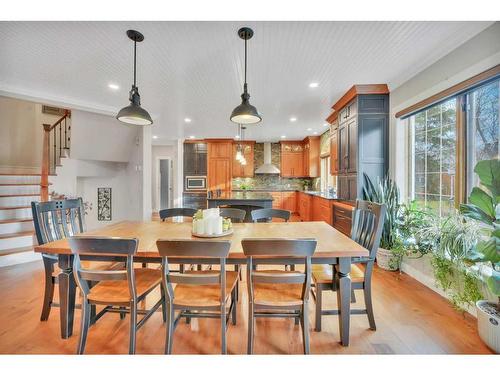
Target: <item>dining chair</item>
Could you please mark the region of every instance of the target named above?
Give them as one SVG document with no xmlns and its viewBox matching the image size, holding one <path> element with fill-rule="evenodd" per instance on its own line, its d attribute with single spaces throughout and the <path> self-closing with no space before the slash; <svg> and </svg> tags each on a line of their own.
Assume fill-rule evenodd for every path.
<svg viewBox="0 0 500 375">
<path fill-rule="evenodd" d="M 232 222 L 236 222 L 239 223 L 243 222 L 246 216 L 246 211 L 241 209 L 229 207 L 221 207 L 220 210 L 220 216 L 227 218 L 230 218 Z"/>
<path fill-rule="evenodd" d="M 165 294 L 161 282 L 161 269 L 140 268 L 134 269 L 133 256 L 137 253 L 138 240 L 133 238 L 99 237 L 70 237 L 68 241 L 74 257 L 73 271 L 77 285 L 83 293 L 81 327 L 77 350 L 77 354 L 84 353 L 90 321 L 90 305 L 101 305 L 105 306 L 96 316 L 97 321 L 104 313 L 111 312 L 130 313 L 129 354 L 135 354 L 136 348 L 136 333 L 160 306 L 162 306 L 164 322 L 166 318 Z M 117 256 L 126 257 L 126 268 L 119 270 L 97 270 L 84 268 L 81 262 L 80 255 L 99 255 L 101 259 L 112 258 Z M 138 310 L 138 303 L 144 300 L 159 285 L 162 297 L 148 310 Z M 98 283 L 90 289 L 89 285 L 90 281 Z M 141 320 L 137 321 L 137 314 L 145 315 Z"/>
<path fill-rule="evenodd" d="M 192 218 L 197 211 L 197 210 L 193 208 L 182 207 L 180 208 L 171 208 L 163 209 L 159 211 L 159 214 L 161 221 L 165 221 L 167 218 L 180 217 L 190 217 Z"/>
<path fill-rule="evenodd" d="M 271 221 L 272 218 L 278 218 L 283 219 L 287 222 L 289 221 L 291 213 L 287 210 L 266 208 L 258 209 L 251 211 L 251 217 L 253 222 L 266 221 Z"/>
<path fill-rule="evenodd" d="M 230 241 L 224 240 L 205 240 L 195 241 L 191 240 L 159 239 L 156 244 L 162 259 L 162 281 L 166 294 L 166 301 L 167 311 L 166 322 L 167 328 L 166 335 L 165 354 L 171 354 L 172 350 L 174 331 L 180 319 L 184 317 L 215 318 L 221 320 L 221 351 L 223 355 L 227 353 L 226 334 L 228 323 L 230 316 L 233 325 L 236 324 L 236 291 L 235 287 L 238 281 L 238 272 L 232 271 L 226 271 L 226 260 L 230 247 Z M 170 273 L 169 268 L 169 258 L 175 258 L 180 257 L 183 261 L 194 262 L 198 259 L 212 259 L 220 265 L 220 270 L 190 271 L 183 273 Z M 175 317 L 175 310 L 179 310 L 179 314 Z M 176 284 L 174 288 L 171 284 Z"/>
<path fill-rule="evenodd" d="M 315 239 L 242 239 L 243 252 L 247 258 L 247 281 L 249 301 L 248 326 L 248 345 L 247 350 L 248 354 L 252 354 L 254 345 L 254 326 L 256 318 L 265 317 L 283 317 L 299 319 L 302 327 L 303 343 L 304 354 L 309 354 L 309 333 L 308 310 L 309 295 L 311 283 L 311 258 L 315 250 L 317 243 Z M 257 271 L 253 269 L 254 263 L 265 264 L 289 264 L 291 260 L 304 264 L 305 272 L 294 271 L 268 270 Z"/>
<path fill-rule="evenodd" d="M 355 303 L 355 290 L 364 290 L 365 309 L 351 309 L 351 314 L 367 314 L 369 323 L 370 329 L 376 330 L 376 326 L 374 316 L 371 291 L 373 267 L 379 245 L 385 217 L 386 205 L 361 200 L 357 200 L 352 219 L 351 238 L 359 244 L 369 250 L 369 257 L 352 258 L 352 262 L 350 274 L 352 295 L 351 301 Z M 313 265 L 312 271 L 315 293 L 312 294 L 316 297 L 315 324 L 315 331 L 321 331 L 321 321 L 323 315 L 339 315 L 339 310 L 322 310 L 322 292 L 326 290 L 337 291 L 338 274 L 336 265 Z M 365 268 L 360 267 L 361 263 Z"/>
<path fill-rule="evenodd" d="M 41 245 L 81 233 L 85 231 L 83 202 L 81 198 L 74 199 L 56 200 L 45 202 L 31 202 L 32 214 L 35 232 L 38 244 Z M 49 317 L 52 307 L 59 306 L 53 302 L 54 294 L 54 288 L 57 283 L 57 275 L 55 270 L 55 266 L 58 261 L 57 255 L 42 253 L 42 258 L 45 274 L 45 285 L 42 309 L 40 320 L 45 322 Z M 112 264 L 98 264 L 92 265 L 103 268 L 111 267 Z"/>
</svg>

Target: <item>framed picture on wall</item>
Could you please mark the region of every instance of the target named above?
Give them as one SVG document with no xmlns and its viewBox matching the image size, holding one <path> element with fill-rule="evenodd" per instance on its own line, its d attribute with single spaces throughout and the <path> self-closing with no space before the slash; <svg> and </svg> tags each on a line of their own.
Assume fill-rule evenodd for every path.
<svg viewBox="0 0 500 375">
<path fill-rule="evenodd" d="M 98 221 L 112 221 L 112 189 L 108 187 L 97 188 L 98 210 Z"/>
</svg>

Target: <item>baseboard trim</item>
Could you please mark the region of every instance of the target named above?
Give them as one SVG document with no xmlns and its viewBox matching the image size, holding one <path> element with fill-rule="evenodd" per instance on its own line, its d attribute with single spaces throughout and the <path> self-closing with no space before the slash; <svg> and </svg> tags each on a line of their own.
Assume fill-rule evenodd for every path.
<svg viewBox="0 0 500 375">
<path fill-rule="evenodd" d="M 41 253 L 36 253 L 32 251 L 27 251 L 25 252 L 17 253 L 13 253 L 8 255 L 0 256 L 0 268 L 15 265 L 41 260 Z"/>
</svg>

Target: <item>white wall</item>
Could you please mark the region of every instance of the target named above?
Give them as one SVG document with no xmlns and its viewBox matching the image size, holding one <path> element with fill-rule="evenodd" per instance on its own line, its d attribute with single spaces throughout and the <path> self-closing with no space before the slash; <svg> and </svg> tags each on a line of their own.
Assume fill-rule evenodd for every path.
<svg viewBox="0 0 500 375">
<path fill-rule="evenodd" d="M 499 64 L 500 64 L 500 22 L 497 22 L 450 53 L 408 81 L 391 91 L 390 98 L 391 111 L 390 132 L 390 161 L 389 172 L 392 178 L 396 180 L 401 190 L 401 196 L 405 199 L 408 195 L 408 163 L 409 157 L 407 124 L 405 120 L 398 121 L 395 117 L 395 113 L 426 98 Z M 434 280 L 432 270 L 427 261 L 423 260 L 404 261 L 403 270 L 424 284 L 435 289 Z"/>
</svg>

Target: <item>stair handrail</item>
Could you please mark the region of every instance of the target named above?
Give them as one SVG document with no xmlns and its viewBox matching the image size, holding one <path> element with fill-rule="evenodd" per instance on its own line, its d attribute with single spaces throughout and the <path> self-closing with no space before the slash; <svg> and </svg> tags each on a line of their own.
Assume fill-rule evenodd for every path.
<svg viewBox="0 0 500 375">
<path fill-rule="evenodd" d="M 42 156 L 41 171 L 40 188 L 41 202 L 48 201 L 49 193 L 48 191 L 49 185 L 48 177 L 50 173 L 50 134 L 54 129 L 54 143 L 53 147 L 54 151 L 54 167 L 56 163 L 56 142 L 57 144 L 56 135 L 56 128 L 59 124 L 59 157 L 61 157 L 62 151 L 62 129 L 61 124 L 64 122 L 65 127 L 64 132 L 64 140 L 65 148 L 67 148 L 67 142 L 68 140 L 66 119 L 71 117 L 71 113 L 69 110 L 65 110 L 64 115 L 53 124 L 43 124 L 43 139 Z"/>
</svg>

